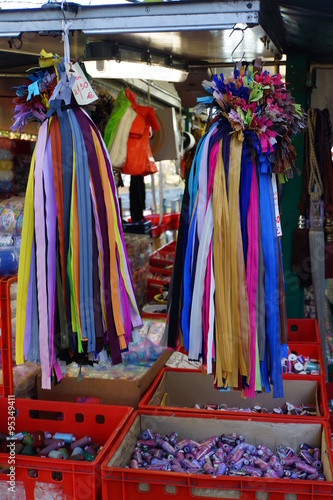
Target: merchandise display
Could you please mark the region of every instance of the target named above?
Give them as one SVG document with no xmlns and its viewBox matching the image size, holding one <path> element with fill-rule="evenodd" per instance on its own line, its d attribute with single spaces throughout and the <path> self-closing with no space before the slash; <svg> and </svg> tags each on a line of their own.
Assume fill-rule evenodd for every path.
<svg viewBox="0 0 333 500">
<path fill-rule="evenodd" d="M 36 395 L 36 379 L 40 372 L 40 366 L 33 363 L 25 362 L 23 365 L 13 366 L 13 383 L 14 389 L 13 393 L 15 397 L 22 398 L 34 398 Z M 3 379 L 2 368 L 0 371 L 0 385 L 4 384 L 3 383 Z"/>
<path fill-rule="evenodd" d="M 272 392 L 266 393 L 257 393 L 254 398 L 244 398 L 239 390 L 214 390 L 213 375 L 206 375 L 193 367 L 184 370 L 181 364 L 172 363 L 172 355 L 167 362 L 167 366 L 171 364 L 171 368 L 165 366 L 142 399 L 139 406 L 143 410 L 153 410 L 161 414 L 170 411 L 176 413 L 186 410 L 195 415 L 202 415 L 210 413 L 229 415 L 251 413 L 250 417 L 256 419 L 265 419 L 268 415 L 275 420 L 283 419 L 287 415 L 290 422 L 306 417 L 307 421 L 328 417 L 327 399 L 325 393 L 325 385 L 321 376 L 306 376 L 302 375 L 296 378 L 292 375 L 283 375 L 283 398 L 273 398 Z M 195 387 L 196 391 L 191 391 L 191 387 Z"/>
<path fill-rule="evenodd" d="M 72 352 L 98 353 L 108 344 L 113 364 L 121 363 L 121 351 L 125 349 L 131 337 L 132 329 L 139 327 L 142 323 L 137 307 L 123 235 L 116 189 L 108 153 L 96 127 L 84 110 L 73 103 L 72 89 L 75 79 L 72 71 L 68 80 L 66 66 L 70 63 L 68 56 L 54 67 L 52 81 L 57 81 L 45 113 L 46 120 L 41 124 L 31 166 L 25 202 L 21 252 L 18 276 L 16 339 L 16 361 L 18 365 L 25 359 L 34 362 L 41 362 L 42 386 L 51 389 L 51 374 L 54 368 L 58 381 L 62 377 L 57 358 L 60 350 L 69 348 Z M 51 75 L 47 72 L 33 83 L 38 93 L 49 81 Z M 32 90 L 31 85 L 20 87 L 21 94 L 26 95 Z M 81 72 L 80 67 L 76 64 L 76 71 Z M 18 116 L 23 114 L 21 107 Z"/>
<path fill-rule="evenodd" d="M 101 464 L 114 440 L 132 412 L 131 408 L 123 406 L 118 407 L 89 404 L 60 403 L 24 399 L 0 398 L 1 413 L 6 413 L 6 421 L 1 421 L 0 470 L 0 498 L 6 500 L 14 497 L 19 493 L 22 498 L 37 500 L 49 497 L 53 500 L 82 499 L 87 493 L 92 500 L 101 500 L 101 487 L 100 472 Z M 8 488 L 8 481 L 14 482 L 10 459 L 15 456 L 15 496 Z M 79 459 L 70 458 L 74 450 Z M 59 450 L 59 442 L 64 450 Z"/>
<path fill-rule="evenodd" d="M 157 169 L 151 150 L 149 142 L 151 131 L 160 129 L 152 107 L 139 105 L 136 100 L 136 95 L 128 89 L 120 92 L 116 101 L 108 122 L 105 128 L 104 139 L 105 143 L 110 154 L 111 163 L 114 168 L 120 168 L 122 173 L 134 176 L 143 176 L 156 173 Z"/>
<path fill-rule="evenodd" d="M 13 169 L 13 157 L 11 151 L 4 149 L 0 149 L 0 197 L 5 196 L 13 192 L 13 176 L 14 178 Z"/>
<path fill-rule="evenodd" d="M 207 474 L 211 476 L 248 476 L 253 477 L 303 479 L 316 480 L 325 480 L 323 473 L 323 465 L 320 459 L 322 451 L 318 448 L 313 448 L 305 443 L 300 444 L 298 453 L 289 447 L 280 446 L 275 452 L 263 444 L 255 446 L 245 441 L 246 437 L 233 433 L 229 435 L 213 436 L 205 438 L 199 442 L 192 439 L 183 438 L 179 441 L 177 432 L 172 432 L 167 435 L 163 435 L 146 428 L 141 435 L 141 439 L 137 441 L 136 446 L 129 463 L 130 468 L 138 469 L 171 471 L 185 473 Z"/>
<path fill-rule="evenodd" d="M 69 364 L 66 369 L 66 377 L 78 377 L 79 380 L 83 378 L 96 379 L 121 379 L 135 380 L 144 375 L 147 371 L 161 355 L 166 348 L 159 345 L 161 337 L 165 327 L 164 323 L 148 320 L 144 320 L 143 327 L 139 329 L 138 336 L 138 341 L 129 343 L 127 352 L 122 353 L 122 363 L 113 365 L 111 359 L 106 359 L 92 365 L 79 365 L 76 363 Z"/>
<path fill-rule="evenodd" d="M 286 351 L 287 330 L 281 248 L 280 244 L 281 228 L 278 201 L 277 176 L 281 180 L 292 177 L 295 166 L 295 151 L 290 138 L 306 129 L 305 116 L 300 106 L 296 104 L 279 75 L 271 76 L 256 59 L 254 65 L 236 66 L 232 77 L 214 75 L 212 82 L 204 81 L 203 86 L 212 96 L 201 98 L 198 111 L 204 106 L 212 109 L 210 127 L 199 142 L 184 195 L 182 211 L 185 215 L 180 224 L 169 313 L 168 345 L 174 348 L 180 327 L 185 348 L 190 358 L 197 361 L 201 355 L 208 373 L 214 373 L 216 387 L 238 387 L 240 374 L 246 397 L 254 397 L 256 390 L 270 391 L 272 382 L 274 397 L 282 397 L 282 380 L 281 359 Z"/>
<path fill-rule="evenodd" d="M 327 36 L 328 8 L 271 0 L 259 2 L 144 0 L 74 3 L 63 0 L 29 8 L 0 5 L 3 31 L 0 122 L 0 426 L 0 500 L 151 500 L 209 498 L 252 500 L 333 500 L 333 153 L 331 75 L 333 44 Z M 150 79 L 150 67 L 184 72 L 183 81 Z M 115 66 L 137 63 L 146 75 L 133 74 L 120 79 L 116 70 L 109 72 L 111 59 Z M 325 26 L 321 33 L 309 30 L 313 13 L 313 26 Z"/>
<path fill-rule="evenodd" d="M 307 404 L 303 404 L 299 406 L 287 402 L 281 407 L 277 407 L 270 411 L 265 408 L 256 405 L 250 408 L 250 407 L 247 408 L 229 407 L 225 404 L 220 405 L 210 404 L 205 404 L 203 409 L 212 410 L 216 410 L 230 412 L 230 411 L 251 413 L 274 414 L 284 415 L 313 416 L 317 416 L 315 405 Z M 197 405 L 194 407 L 200 409 L 200 406 Z"/>
<path fill-rule="evenodd" d="M 131 235 L 124 233 L 124 240 L 126 247 L 130 268 L 132 275 L 136 299 L 138 306 L 141 307 L 147 302 L 147 280 L 149 264 L 150 242 L 150 237 L 147 235 L 141 235 L 133 234 Z"/>
<path fill-rule="evenodd" d="M 230 498 L 245 495 L 250 491 L 253 497 L 268 496 L 273 493 L 278 498 L 284 498 L 285 494 L 300 496 L 310 488 L 316 492 L 309 498 L 323 498 L 332 494 L 332 472 L 330 452 L 331 441 L 327 424 L 320 419 L 315 423 L 308 423 L 301 419 L 297 423 L 288 421 L 276 422 L 269 416 L 260 421 L 240 416 L 225 417 L 215 414 L 211 419 L 211 414 L 195 416 L 189 412 L 180 412 L 176 415 L 171 412 L 166 412 L 162 415 L 153 411 L 143 410 L 134 413 L 129 419 L 121 435 L 115 443 L 102 465 L 103 500 L 115 498 L 122 494 L 127 498 L 137 498 L 136 493 L 137 482 L 149 485 L 145 492 L 147 498 L 162 498 L 164 490 L 171 492 L 179 498 L 190 498 L 200 492 L 202 497 L 214 498 L 222 493 Z M 313 466 L 318 457 L 318 464 L 318 471 Z M 131 460 L 136 460 L 132 464 L 135 468 L 130 467 Z M 174 470 L 170 470 L 174 461 Z M 317 472 L 322 469 L 323 474 Z"/>
<path fill-rule="evenodd" d="M 4 200 L 0 202 L 0 234 L 9 234 L 15 236 L 21 235 L 22 231 L 23 217 L 24 205 L 24 201 L 25 201 L 23 197 L 11 197 L 11 198 Z"/>
<path fill-rule="evenodd" d="M 287 358 L 282 358 L 281 362 L 282 364 L 282 369 L 284 373 L 289 373 L 307 374 L 318 375 L 320 370 L 320 365 L 318 359 L 312 358 L 308 356 L 303 356 L 299 351 L 298 355 L 295 351 L 293 353 L 288 347 L 288 354 Z"/>
<path fill-rule="evenodd" d="M 31 433 L 26 431 L 17 433 L 12 436 L 2 436 L 0 443 L 0 453 L 6 453 L 8 446 L 8 441 L 15 441 L 15 453 L 27 456 L 33 456 L 46 457 L 63 460 L 89 461 L 90 462 L 94 461 L 101 447 L 99 444 L 92 442 L 91 436 L 85 436 L 77 439 L 73 434 L 65 433 L 58 433 L 52 434 L 48 432 L 38 431 Z"/>
</svg>

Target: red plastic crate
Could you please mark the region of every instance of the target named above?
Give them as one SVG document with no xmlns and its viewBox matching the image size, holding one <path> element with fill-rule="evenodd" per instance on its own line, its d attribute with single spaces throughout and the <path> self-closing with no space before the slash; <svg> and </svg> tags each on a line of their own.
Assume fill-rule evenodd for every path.
<svg viewBox="0 0 333 500">
<path fill-rule="evenodd" d="M 236 498 L 242 500 L 257 500 L 261 498 L 268 500 L 285 500 L 290 497 L 299 500 L 327 500 L 333 498 L 332 465 L 331 450 L 328 446 L 329 427 L 327 421 L 321 421 L 315 424 L 282 422 L 277 423 L 268 418 L 264 421 L 255 421 L 235 416 L 229 418 L 205 416 L 195 417 L 190 413 L 180 413 L 176 415 L 169 412 L 162 416 L 152 411 L 138 411 L 132 415 L 102 465 L 102 484 L 103 500 L 165 500 L 169 498 L 180 498 L 184 500 L 193 500 L 193 498 Z M 283 436 L 288 433 L 288 445 L 293 447 L 294 443 L 299 446 L 305 437 L 311 446 L 321 446 L 325 473 L 329 481 L 321 482 L 317 481 L 223 476 L 215 477 L 198 474 L 125 468 L 129 461 L 136 442 L 143 430 L 149 427 L 154 432 L 165 434 L 175 431 L 179 433 L 179 439 L 188 438 L 198 440 L 214 435 L 233 432 L 243 435 L 248 442 L 255 445 L 261 443 L 273 447 L 283 442 Z"/>
<path fill-rule="evenodd" d="M 159 279 L 147 278 L 147 300 L 148 302 L 153 301 L 155 296 L 161 293 L 161 289 L 163 289 L 163 285 L 169 285 L 170 283 L 170 276 L 169 278 L 163 279 Z"/>
<path fill-rule="evenodd" d="M 175 255 L 170 253 L 166 253 L 160 252 L 159 250 L 155 252 L 149 257 L 149 262 L 150 266 L 161 269 L 162 271 L 165 267 L 166 268 L 172 269 L 174 262 Z"/>
<path fill-rule="evenodd" d="M 157 236 L 163 232 L 167 230 L 178 230 L 180 217 L 180 213 L 169 213 L 164 215 L 163 213 L 161 225 L 160 222 L 160 214 L 153 214 L 144 216 L 145 220 L 150 221 L 152 228 L 152 233 L 156 230 L 156 234 L 152 234 L 152 236 Z M 132 218 L 128 218 L 127 221 L 132 222 Z"/>
<path fill-rule="evenodd" d="M 91 436 L 92 440 L 104 446 L 93 462 L 80 462 L 16 455 L 15 460 L 15 472 L 16 492 L 20 488 L 25 490 L 26 500 L 33 500 L 35 496 L 35 490 L 40 492 L 42 488 L 48 493 L 54 492 L 56 500 L 93 500 L 101 498 L 101 464 L 115 439 L 122 430 L 128 418 L 132 412 L 132 408 L 120 406 L 92 405 L 16 399 L 15 406 L 17 413 L 15 420 L 15 432 L 43 430 L 51 433 L 60 432 L 71 432 L 78 438 L 87 435 Z M 8 406 L 7 397 L 0 401 L 0 432 L 7 434 L 8 418 Z M 3 473 L 0 477 L 0 498 L 6 498 L 3 491 L 7 492 L 7 475 Z M 0 453 L 0 468 L 8 468 L 8 454 Z M 37 473 L 38 477 L 29 477 Z"/>
<path fill-rule="evenodd" d="M 164 227 L 164 230 L 174 230 L 178 229 L 179 223 L 180 214 L 178 213 L 169 213 L 167 214 L 163 214 L 162 219 L 161 225 L 165 226 Z M 145 215 L 145 219 L 151 221 L 152 226 L 154 226 L 158 227 L 160 224 L 160 214 L 153 214 L 151 215 Z"/>
<path fill-rule="evenodd" d="M 5 396 L 14 394 L 14 392 L 12 358 L 11 329 L 11 317 L 10 294 L 10 288 L 12 284 L 17 282 L 17 275 L 9 278 L 2 278 L 0 281 L 0 328 L 1 332 L 0 339 L 0 348 L 2 360 L 2 371 L 3 381 L 2 386 L 0 383 L 0 396 Z"/>
<path fill-rule="evenodd" d="M 326 388 L 327 400 L 332 400 L 333 402 L 333 382 L 329 382 L 327 383 L 326 384 Z M 332 433 L 333 433 L 333 407 L 329 414 L 330 425 Z"/>
<path fill-rule="evenodd" d="M 160 248 L 159 251 L 160 252 L 164 253 L 175 254 L 176 250 L 177 242 L 175 241 L 171 241 L 173 242 L 168 243 Z"/>
<path fill-rule="evenodd" d="M 317 319 L 287 319 L 288 329 L 288 342 L 293 342 L 320 343 L 320 336 Z"/>
<path fill-rule="evenodd" d="M 242 412 L 227 410 L 223 411 L 215 410 L 198 409 L 194 408 L 195 403 L 204 404 L 226 404 L 230 407 L 235 406 L 239 408 L 250 408 L 257 405 L 271 410 L 282 405 L 286 401 L 292 404 L 317 404 L 318 416 L 307 416 L 268 414 L 275 420 L 286 418 L 295 421 L 302 419 L 313 421 L 320 419 L 327 419 L 329 415 L 324 383 L 321 376 L 302 378 L 292 375 L 283 375 L 284 382 L 285 398 L 272 399 L 272 393 L 266 394 L 258 394 L 255 399 L 242 399 L 240 391 L 221 392 L 214 389 L 213 377 L 202 374 L 200 370 L 188 370 L 165 367 L 161 370 L 153 383 L 139 403 L 139 409 L 146 411 L 147 410 L 163 413 L 170 411 L 177 413 L 188 411 L 198 416 L 209 413 L 212 418 L 216 415 L 242 415 L 252 419 L 262 419 L 267 417 L 266 413 Z M 164 406 L 159 405 L 166 393 L 167 395 Z M 191 387 L 196 387 L 195 391 L 191 391 Z"/>
<path fill-rule="evenodd" d="M 161 319 L 166 319 L 166 313 L 154 313 L 156 314 L 150 313 L 142 313 L 142 319 L 152 320 Z"/>
<path fill-rule="evenodd" d="M 167 230 L 165 224 L 161 224 L 159 225 L 155 225 L 151 227 L 151 236 L 152 238 L 156 238 L 162 235 Z"/>
<path fill-rule="evenodd" d="M 152 267 L 161 269 L 162 268 L 168 267 L 172 270 L 173 265 L 175 257 L 176 247 L 176 241 L 172 241 L 157 250 L 150 255 L 149 259 L 149 263 Z"/>
<path fill-rule="evenodd" d="M 163 269 L 156 267 L 152 266 L 149 266 L 149 273 L 160 276 L 172 276 L 172 267 L 171 269 L 167 268 L 163 268 Z M 158 277 L 157 279 L 159 279 Z"/>
</svg>

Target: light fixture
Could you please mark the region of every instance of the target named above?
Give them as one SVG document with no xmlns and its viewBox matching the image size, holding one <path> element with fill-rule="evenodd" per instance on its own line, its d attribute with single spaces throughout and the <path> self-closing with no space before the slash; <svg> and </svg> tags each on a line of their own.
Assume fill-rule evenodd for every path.
<svg viewBox="0 0 333 500">
<path fill-rule="evenodd" d="M 188 75 L 187 63 L 170 54 L 161 53 L 147 48 L 146 49 L 122 45 L 115 42 L 92 42 L 87 45 L 84 61 L 86 70 L 91 77 L 96 78 L 129 79 L 138 79 L 162 81 L 177 82 L 181 82 L 185 81 Z"/>
<path fill-rule="evenodd" d="M 188 75 L 187 71 L 168 66 L 162 66 L 153 64 L 149 64 L 146 62 L 137 62 L 109 60 L 101 60 L 99 61 L 88 61 L 84 62 L 86 70 L 91 77 L 98 78 L 126 79 L 131 78 L 173 82 L 184 82 Z"/>
</svg>

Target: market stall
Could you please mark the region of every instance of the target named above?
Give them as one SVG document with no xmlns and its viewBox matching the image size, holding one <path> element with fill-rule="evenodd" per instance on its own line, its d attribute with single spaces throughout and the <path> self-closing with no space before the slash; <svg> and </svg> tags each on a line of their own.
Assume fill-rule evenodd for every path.
<svg viewBox="0 0 333 500">
<path fill-rule="evenodd" d="M 37 9 L 0 10 L 1 85 L 0 234 L 2 407 L 0 451 L 0 498 L 12 498 L 12 492 L 29 498 L 122 499 L 196 496 L 283 499 L 290 493 L 301 500 L 330 498 L 333 494 L 333 455 L 327 383 L 332 359 L 331 226 L 332 171 L 330 112 L 315 110 L 311 97 L 317 65 L 328 69 L 333 61 L 333 43 L 325 33 L 333 14 L 324 1 L 313 7 L 307 0 L 300 9 L 294 1 L 169 2 L 137 2 L 87 7 L 72 3 L 48 3 Z M 181 178 L 182 196 L 167 193 L 169 178 Z M 311 41 L 303 34 L 310 17 L 320 22 L 321 30 L 311 27 Z M 304 297 L 312 296 L 311 312 Z M 163 161 L 171 162 L 174 170 L 165 168 Z"/>
</svg>

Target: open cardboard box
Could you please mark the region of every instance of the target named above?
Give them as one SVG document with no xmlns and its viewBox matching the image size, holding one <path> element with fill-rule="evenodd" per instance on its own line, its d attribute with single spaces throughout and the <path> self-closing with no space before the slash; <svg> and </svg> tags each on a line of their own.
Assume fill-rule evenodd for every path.
<svg viewBox="0 0 333 500">
<path fill-rule="evenodd" d="M 165 350 L 148 370 L 141 377 L 134 379 L 105 379 L 83 378 L 79 382 L 76 377 L 64 377 L 58 385 L 52 384 L 51 390 L 41 389 L 41 376 L 37 380 L 37 398 L 48 401 L 62 401 L 73 402 L 78 397 L 94 397 L 99 398 L 101 403 L 114 405 L 131 406 L 136 410 L 142 397 L 149 387 L 172 353 L 170 350 Z"/>
<path fill-rule="evenodd" d="M 263 421 L 247 419 L 236 415 L 232 420 L 221 416 L 212 418 L 211 414 L 199 417 L 188 413 L 180 413 L 176 415 L 171 413 L 161 414 L 140 410 L 131 416 L 121 435 L 115 443 L 102 465 L 102 480 L 103 500 L 114 498 L 122 498 L 122 500 L 132 500 L 143 497 L 137 492 L 145 492 L 145 499 L 162 499 L 167 494 L 174 494 L 183 499 L 192 499 L 197 496 L 208 498 L 239 498 L 249 500 L 274 498 L 275 499 L 295 498 L 301 500 L 324 500 L 333 496 L 331 451 L 328 447 L 328 438 L 329 428 L 327 422 L 321 421 L 317 423 L 303 423 L 278 422 L 267 419 Z M 304 480 L 274 479 L 247 477 L 215 477 L 198 474 L 178 473 L 166 471 L 157 471 L 124 468 L 130 463 L 131 455 L 142 432 L 148 428 L 163 435 L 176 431 L 180 440 L 187 438 L 198 441 L 216 435 L 235 433 L 244 436 L 246 442 L 255 445 L 264 444 L 273 451 L 279 446 L 286 445 L 298 452 L 300 444 L 305 442 L 312 447 L 320 447 L 324 473 L 326 478 L 324 482 Z M 268 492 L 274 492 L 271 497 Z"/>
<path fill-rule="evenodd" d="M 308 418 L 328 418 L 328 407 L 321 377 L 300 377 L 295 380 L 295 375 L 287 376 L 283 379 L 284 398 L 273 398 L 273 392 L 267 393 L 259 393 L 252 399 L 244 399 L 240 391 L 221 391 L 214 389 L 214 380 L 213 375 L 205 375 L 198 371 L 189 371 L 164 368 L 154 382 L 139 404 L 139 409 L 154 409 L 160 412 L 165 410 L 178 412 L 186 409 L 197 414 L 209 411 L 221 413 L 221 410 L 213 410 L 195 409 L 193 405 L 198 404 L 202 409 L 205 404 L 225 404 L 230 408 L 234 407 L 246 409 L 251 408 L 255 405 L 266 408 L 269 412 L 276 408 L 280 407 L 286 402 L 296 405 L 307 404 L 315 405 L 317 417 L 305 417 Z M 252 416 L 267 416 L 267 414 L 251 413 L 245 413 Z M 275 414 L 271 416 L 280 418 L 284 415 Z M 301 418 L 298 416 L 288 416 L 288 418 Z M 223 415 L 230 413 L 229 411 L 223 411 Z M 165 405 L 160 407 L 162 400 Z"/>
</svg>

